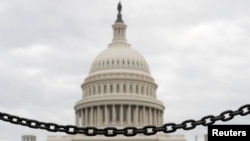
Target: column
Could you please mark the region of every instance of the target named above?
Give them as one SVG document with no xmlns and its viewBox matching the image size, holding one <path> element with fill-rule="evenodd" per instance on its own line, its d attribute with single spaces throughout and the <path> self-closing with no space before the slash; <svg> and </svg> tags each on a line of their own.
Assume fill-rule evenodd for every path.
<svg viewBox="0 0 250 141">
<path fill-rule="evenodd" d="M 138 106 L 138 121 L 141 126 L 142 124 L 142 111 L 141 106 Z"/>
<path fill-rule="evenodd" d="M 142 109 L 143 107 L 143 124 L 146 125 L 146 113 L 145 108 L 147 107 L 143 106 Z"/>
<path fill-rule="evenodd" d="M 129 83 L 126 82 L 126 93 L 129 94 L 130 92 L 130 88 Z"/>
<path fill-rule="evenodd" d="M 161 111 L 161 121 L 160 125 L 164 124 L 163 123 L 163 111 Z"/>
<path fill-rule="evenodd" d="M 152 115 L 153 117 L 152 113 L 152 109 L 153 108 L 149 107 L 149 124 L 152 125 L 153 124 L 152 121 Z"/>
<path fill-rule="evenodd" d="M 96 112 L 95 107 L 92 107 L 92 114 L 93 112 L 92 116 L 93 122 L 92 120 L 92 125 L 95 125 L 96 119 Z"/>
<path fill-rule="evenodd" d="M 158 120 L 159 118 L 158 122 L 158 125 L 160 125 L 161 119 L 161 111 L 159 109 L 158 115 Z"/>
<path fill-rule="evenodd" d="M 139 124 L 138 121 L 138 105 L 135 105 L 135 113 L 134 118 L 135 116 L 134 122 L 137 126 Z"/>
<path fill-rule="evenodd" d="M 154 109 L 153 117 L 154 115 L 154 119 L 153 124 L 156 125 L 156 109 L 154 107 L 153 111 Z"/>
<path fill-rule="evenodd" d="M 82 108 L 82 118 L 81 116 L 82 124 L 82 128 L 86 123 L 84 121 L 85 117 L 85 113 L 86 114 L 84 110 Z"/>
<path fill-rule="evenodd" d="M 93 125 L 93 107 L 90 107 L 90 125 Z"/>
<path fill-rule="evenodd" d="M 113 93 L 117 94 L 117 83 L 113 83 Z"/>
<path fill-rule="evenodd" d="M 100 116 L 101 118 L 100 107 L 98 104 L 97 109 L 97 117 L 96 115 L 97 121 L 97 125 L 100 125 L 101 124 L 101 120 Z"/>
<path fill-rule="evenodd" d="M 136 85 L 134 84 L 132 84 L 132 93 L 134 93 L 135 95 L 136 91 Z"/>
<path fill-rule="evenodd" d="M 159 112 L 157 108 L 156 111 L 156 125 L 159 126 Z"/>
<path fill-rule="evenodd" d="M 99 107 L 99 114 L 100 118 L 98 119 L 100 119 L 99 124 L 102 125 L 103 125 L 103 115 L 104 117 L 103 112 L 103 108 L 101 104 Z"/>
<path fill-rule="evenodd" d="M 108 109 L 107 105 L 104 105 L 105 109 L 105 125 L 109 124 L 108 123 L 108 119 L 109 121 L 108 116 Z"/>
<path fill-rule="evenodd" d="M 141 86 L 142 85 L 138 84 L 138 94 L 142 94 L 141 91 Z"/>
<path fill-rule="evenodd" d="M 153 88 L 154 98 L 156 98 L 156 92 L 155 88 Z"/>
<path fill-rule="evenodd" d="M 80 114 L 79 119 L 79 126 L 82 126 L 82 119 L 83 115 L 82 110 L 79 110 L 79 116 Z"/>
<path fill-rule="evenodd" d="M 116 124 L 116 110 L 115 105 L 112 105 L 112 117 L 113 115 L 112 119 L 112 123 L 115 124 Z"/>
<path fill-rule="evenodd" d="M 123 88 L 123 84 L 121 82 L 119 85 L 119 93 L 123 94 L 124 93 Z"/>
<path fill-rule="evenodd" d="M 159 123 L 158 123 L 160 126 L 162 118 L 161 117 L 162 114 L 160 110 L 159 111 Z"/>
<path fill-rule="evenodd" d="M 109 94 L 110 92 L 110 85 L 112 84 L 107 84 L 106 87 L 106 93 Z"/>
<path fill-rule="evenodd" d="M 120 124 L 123 125 L 123 120 L 124 122 L 123 115 L 123 105 L 120 105 Z"/>
<path fill-rule="evenodd" d="M 88 112 L 87 108 L 84 108 L 85 116 L 84 120 L 85 122 L 84 121 L 86 127 L 88 124 L 87 120 L 88 116 Z"/>
<path fill-rule="evenodd" d="M 82 125 L 81 124 L 81 120 L 80 122 L 81 116 L 81 110 L 78 110 L 78 126 Z"/>
<path fill-rule="evenodd" d="M 75 116 L 75 123 L 77 127 L 78 125 L 78 111 L 76 109 Z"/>
<path fill-rule="evenodd" d="M 131 107 L 132 106 L 128 105 L 128 109 L 127 113 L 128 111 L 127 116 L 127 124 L 129 124 L 130 126 L 131 122 L 130 123 L 131 119 Z"/>
<path fill-rule="evenodd" d="M 104 85 L 102 84 L 100 84 L 101 90 L 100 89 L 100 94 L 103 94 L 104 92 Z"/>
</svg>

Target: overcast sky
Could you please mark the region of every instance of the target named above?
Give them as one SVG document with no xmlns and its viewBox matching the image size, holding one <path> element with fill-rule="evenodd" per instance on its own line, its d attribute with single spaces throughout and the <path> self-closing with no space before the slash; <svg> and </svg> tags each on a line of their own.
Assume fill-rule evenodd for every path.
<svg viewBox="0 0 250 141">
<path fill-rule="evenodd" d="M 250 0 L 165 0 L 122 0 L 123 7 L 122 12 L 124 21 L 127 25 L 127 38 L 133 49 L 141 53 L 147 61 L 152 75 L 158 85 L 157 96 L 165 105 L 164 118 L 164 123 L 173 122 L 180 123 L 185 120 L 190 119 L 198 120 L 207 115 L 217 115 L 226 110 L 236 110 L 241 106 L 250 103 L 250 10 Z M 31 0 L 0 0 L 0 112 L 4 112 L 41 121 L 62 124 L 74 124 L 75 115 L 73 107 L 77 101 L 81 99 L 81 90 L 80 86 L 89 72 L 91 63 L 98 54 L 105 49 L 112 39 L 112 25 L 116 18 L 118 0 Z M 57 133 L 53 133 L 42 130 L 36 130 L 0 121 L 0 139 L 6 141 L 21 141 L 22 134 L 32 134 L 37 136 L 37 141 L 45 141 L 48 135 L 65 135 Z M 203 135 L 207 133 L 207 128 L 200 126 L 191 131 L 180 130 L 174 134 L 185 134 L 188 141 L 194 141 L 194 136 L 198 135 L 198 141 L 203 141 Z M 216 124 L 250 124 L 250 116 L 243 117 L 239 116 L 226 123 L 219 122 Z"/>
</svg>

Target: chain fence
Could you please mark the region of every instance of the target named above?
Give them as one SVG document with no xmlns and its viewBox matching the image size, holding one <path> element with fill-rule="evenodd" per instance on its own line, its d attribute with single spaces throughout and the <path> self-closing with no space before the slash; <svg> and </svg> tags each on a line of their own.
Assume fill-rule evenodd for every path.
<svg viewBox="0 0 250 141">
<path fill-rule="evenodd" d="M 232 111 L 234 110 L 227 110 L 216 116 L 211 115 L 205 116 L 199 120 L 195 120 L 191 119 L 183 121 L 183 122 L 178 124 L 174 123 L 167 123 L 162 126 L 158 127 L 151 125 L 145 126 L 141 128 L 132 127 L 127 127 L 120 129 L 119 129 L 115 127 L 108 127 L 101 129 L 94 127 L 79 127 L 72 125 L 60 125 L 55 123 L 36 121 L 38 120 L 29 119 L 5 113 L 0 112 L 0 120 L 14 124 L 25 126 L 30 127 L 28 128 L 41 129 L 46 130 L 52 132 L 63 132 L 69 134 L 84 134 L 88 136 L 105 135 L 103 136 L 112 137 L 119 135 L 130 136 L 134 136 L 138 134 L 143 134 L 148 136 L 151 135 L 155 135 L 157 132 L 172 133 L 179 129 L 188 130 L 194 129 L 196 126 L 201 125 L 206 126 L 214 124 L 217 121 L 221 121 L 225 122 L 230 120 L 234 118 L 234 117 L 238 115 L 243 116 L 250 114 L 250 104 L 248 104 L 241 106 L 238 110 Z"/>
</svg>

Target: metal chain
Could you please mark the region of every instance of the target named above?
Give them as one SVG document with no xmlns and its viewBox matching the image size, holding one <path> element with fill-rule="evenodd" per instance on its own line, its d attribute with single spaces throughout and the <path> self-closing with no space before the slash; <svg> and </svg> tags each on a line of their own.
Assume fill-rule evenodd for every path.
<svg viewBox="0 0 250 141">
<path fill-rule="evenodd" d="M 5 113 L 0 113 L 0 120 L 1 120 L 12 123 L 12 124 L 16 124 L 36 129 L 43 129 L 52 132 L 63 132 L 69 134 L 84 134 L 88 136 L 105 135 L 103 136 L 111 137 L 119 135 L 130 136 L 134 136 L 138 134 L 150 135 L 154 135 L 158 132 L 170 133 L 174 132 L 179 129 L 188 130 L 194 129 L 196 126 L 200 125 L 207 126 L 215 123 L 215 122 L 220 120 L 224 122 L 232 119 L 236 116 L 239 115 L 244 116 L 250 114 L 250 104 L 248 104 L 241 106 L 238 110 L 232 111 L 233 110 L 228 110 L 223 112 L 219 115 L 217 116 L 209 115 L 204 117 L 199 120 L 196 120 L 196 121 L 192 119 L 186 120 L 179 124 L 173 123 L 167 123 L 160 127 L 157 127 L 153 125 L 146 126 L 142 128 L 130 127 L 126 127 L 122 129 L 118 129 L 115 127 L 108 127 L 101 129 L 99 129 L 95 127 L 79 127 L 71 125 L 59 125 L 55 123 L 50 123 L 42 122 L 35 120 L 24 118 L 23 118 Z"/>
</svg>

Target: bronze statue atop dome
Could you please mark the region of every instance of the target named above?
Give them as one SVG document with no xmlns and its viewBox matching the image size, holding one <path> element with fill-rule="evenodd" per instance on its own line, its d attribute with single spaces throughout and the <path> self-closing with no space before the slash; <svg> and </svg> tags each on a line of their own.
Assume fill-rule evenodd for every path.
<svg viewBox="0 0 250 141">
<path fill-rule="evenodd" d="M 118 13 L 116 23 L 121 22 L 119 23 L 123 23 L 121 12 L 122 8 L 121 2 L 119 2 L 117 7 L 118 11 Z"/>
<path fill-rule="evenodd" d="M 118 12 L 120 15 L 122 8 L 122 6 L 120 2 L 119 1 L 118 8 Z"/>
</svg>

